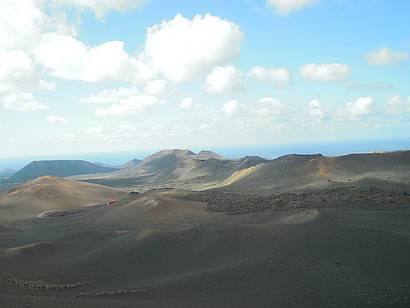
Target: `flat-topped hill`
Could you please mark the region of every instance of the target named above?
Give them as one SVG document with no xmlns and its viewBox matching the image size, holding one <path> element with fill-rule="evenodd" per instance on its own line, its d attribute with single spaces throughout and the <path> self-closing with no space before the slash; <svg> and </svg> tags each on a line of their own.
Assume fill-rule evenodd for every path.
<svg viewBox="0 0 410 308">
<path fill-rule="evenodd" d="M 108 167 L 101 166 L 97 164 L 82 160 L 44 160 L 42 161 L 34 161 L 29 164 L 19 171 L 12 175 L 9 179 L 10 182 L 14 182 L 18 183 L 37 178 L 38 177 L 47 175 L 54 176 L 63 177 L 86 174 L 99 173 L 105 173 L 115 171 L 116 169 Z"/>
</svg>

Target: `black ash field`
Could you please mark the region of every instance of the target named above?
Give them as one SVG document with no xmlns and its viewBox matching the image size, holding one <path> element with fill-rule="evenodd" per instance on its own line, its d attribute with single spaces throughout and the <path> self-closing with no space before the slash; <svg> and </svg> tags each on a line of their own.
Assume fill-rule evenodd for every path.
<svg viewBox="0 0 410 308">
<path fill-rule="evenodd" d="M 292 155 L 269 161 L 257 157 L 229 160 L 210 152 L 195 153 L 179 150 L 168 150 L 156 154 L 141 162 L 107 173 L 85 175 L 80 173 L 69 178 L 45 176 L 23 183 L 14 183 L 12 189 L 0 194 L 0 307 L 359 307 L 409 307 L 410 296 L 410 152 L 374 153 L 329 158 L 321 155 Z"/>
</svg>

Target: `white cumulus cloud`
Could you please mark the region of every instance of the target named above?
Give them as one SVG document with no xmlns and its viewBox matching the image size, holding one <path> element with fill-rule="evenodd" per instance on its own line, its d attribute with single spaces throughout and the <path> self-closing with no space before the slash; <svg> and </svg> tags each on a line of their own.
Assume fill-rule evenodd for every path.
<svg viewBox="0 0 410 308">
<path fill-rule="evenodd" d="M 11 92 L 6 95 L 0 99 L 3 103 L 4 109 L 8 110 L 24 112 L 36 111 L 47 110 L 48 108 L 47 106 L 41 103 L 36 100 L 32 93 L 26 92 Z"/>
<path fill-rule="evenodd" d="M 404 98 L 400 95 L 396 94 L 388 98 L 386 102 L 385 109 L 386 113 L 393 115 L 399 115 L 405 113 L 409 113 L 410 111 L 410 97 Z"/>
<path fill-rule="evenodd" d="M 211 73 L 207 76 L 205 85 L 204 86 L 204 90 L 210 93 L 220 93 L 238 91 L 242 90 L 244 87 L 242 83 L 242 73 L 232 65 L 227 66 L 214 68 Z"/>
<path fill-rule="evenodd" d="M 409 54 L 405 52 L 399 51 L 395 51 L 388 48 L 380 48 L 382 49 L 377 49 L 370 52 L 365 55 L 365 59 L 368 64 L 371 65 L 378 66 L 382 66 L 395 65 L 407 60 L 409 58 Z"/>
<path fill-rule="evenodd" d="M 120 88 L 112 89 L 110 90 L 106 89 L 96 94 L 94 94 L 80 100 L 84 103 L 95 104 L 114 103 L 118 103 L 121 99 L 136 95 L 137 95 L 141 92 L 135 87 L 118 87 Z"/>
<path fill-rule="evenodd" d="M 149 79 L 154 75 L 144 62 L 137 58 L 130 57 L 124 49 L 123 42 L 119 41 L 114 41 L 108 42 L 92 47 L 88 46 L 82 42 L 70 36 L 53 33 L 48 33 L 43 36 L 39 46 L 35 51 L 35 58 L 49 70 L 51 75 L 62 79 L 73 80 L 79 80 L 91 82 L 110 80 L 121 80 L 139 83 L 145 79 Z"/>
<path fill-rule="evenodd" d="M 264 116 L 276 116 L 284 114 L 286 109 L 285 105 L 280 101 L 279 100 L 272 97 L 264 97 L 259 100 L 258 105 L 256 109 L 256 113 L 259 115 Z"/>
<path fill-rule="evenodd" d="M 66 118 L 61 116 L 53 115 L 48 115 L 46 118 L 46 120 L 48 123 L 62 125 L 67 125 L 68 122 Z"/>
<path fill-rule="evenodd" d="M 240 106 L 237 100 L 231 100 L 225 103 L 224 104 L 221 110 L 222 110 L 223 113 L 228 116 L 233 116 L 239 110 Z"/>
<path fill-rule="evenodd" d="M 108 107 L 101 107 L 96 110 L 96 115 L 100 117 L 113 116 L 117 117 L 122 116 L 132 115 L 138 112 L 142 112 L 155 106 L 161 103 L 160 102 L 157 97 L 144 94 L 139 94 L 141 95 L 136 95 L 125 98 L 119 101 L 119 102 Z"/>
<path fill-rule="evenodd" d="M 337 63 L 329 63 L 325 64 L 306 64 L 300 68 L 300 74 L 303 78 L 308 79 L 314 81 L 333 81 L 342 80 L 348 77 L 351 71 L 349 66 L 345 64 Z"/>
<path fill-rule="evenodd" d="M 5 87 L 23 90 L 42 89 L 50 90 L 52 86 L 43 87 L 46 85 L 41 80 L 42 71 L 40 65 L 32 58 L 32 52 L 36 47 L 40 41 L 43 34 L 47 32 L 72 33 L 73 31 L 72 27 L 67 25 L 66 20 L 59 15 L 50 13 L 46 8 L 46 1 L 40 0 L 4 0 L 0 2 L 0 83 L 3 90 Z"/>
<path fill-rule="evenodd" d="M 57 3 L 70 5 L 76 7 L 90 9 L 95 13 L 97 17 L 101 18 L 109 11 L 116 11 L 123 12 L 137 8 L 142 6 L 147 0 L 53 0 Z"/>
<path fill-rule="evenodd" d="M 179 14 L 171 20 L 161 22 L 161 24 L 148 28 L 145 46 L 145 52 L 154 67 L 160 71 L 166 78 L 175 81 L 189 80 L 207 72 L 213 67 L 223 65 L 228 63 L 238 55 L 240 50 L 240 45 L 243 35 L 238 25 L 234 23 L 209 14 L 196 16 L 191 20 L 184 17 Z"/>
<path fill-rule="evenodd" d="M 326 114 L 324 109 L 320 102 L 316 99 L 314 99 L 309 102 L 309 112 L 312 118 L 318 121 L 320 121 L 324 118 Z"/>
<path fill-rule="evenodd" d="M 170 90 L 170 86 L 168 81 L 160 79 L 156 80 L 148 81 L 145 86 L 144 90 L 146 94 L 158 97 L 164 97 L 168 94 Z"/>
<path fill-rule="evenodd" d="M 34 90 L 35 89 L 51 91 L 55 89 L 55 84 L 52 82 L 47 82 L 41 79 L 40 70 L 38 66 L 33 60 L 29 53 L 22 50 L 16 50 L 8 51 L 0 49 L 0 91 Z"/>
<path fill-rule="evenodd" d="M 46 23 L 46 17 L 41 8 L 39 1 L 21 0 L 2 0 L 0 3 L 0 49 L 8 50 L 17 49 L 28 49 L 33 46 L 37 42 Z"/>
<path fill-rule="evenodd" d="M 254 78 L 261 81 L 268 83 L 272 85 L 282 87 L 288 85 L 291 80 L 291 76 L 288 70 L 283 68 L 265 68 L 263 67 L 258 66 L 254 67 L 249 71 L 249 75 Z"/>
<path fill-rule="evenodd" d="M 184 98 L 179 105 L 179 109 L 182 110 L 188 110 L 193 108 L 193 98 L 191 97 L 186 97 L 188 98 Z"/>
<path fill-rule="evenodd" d="M 370 114 L 372 112 L 374 105 L 374 98 L 372 97 L 360 97 L 355 101 L 351 102 L 347 102 L 345 106 L 340 109 L 339 110 L 339 116 L 353 120 L 358 119 L 363 116 Z"/>
<path fill-rule="evenodd" d="M 280 15 L 284 15 L 288 14 L 293 11 L 299 10 L 303 8 L 313 4 L 316 0 L 267 0 L 267 4 L 275 9 L 275 12 Z"/>
<path fill-rule="evenodd" d="M 160 77 L 169 81 L 181 81 L 195 78 L 207 73 L 214 67 L 229 64 L 239 53 L 243 35 L 236 23 L 211 15 L 198 15 L 191 19 L 178 15 L 174 18 L 148 28 L 143 49 L 140 53 L 133 55 L 126 53 L 123 41 L 109 41 L 94 46 L 85 43 L 73 36 L 63 22 L 59 22 L 56 17 L 47 15 L 42 1 L 21 0 L 15 1 L 7 0 L 0 4 L 0 79 L 2 91 L 11 84 L 15 88 L 37 80 L 36 89 L 54 89 L 53 83 L 40 82 L 42 74 L 47 73 L 54 77 L 67 80 L 76 80 L 90 82 L 113 81 L 123 81 L 138 85 L 146 84 L 146 94 L 165 96 L 165 80 L 160 81 Z M 91 9 L 102 14 L 108 10 L 122 11 L 139 5 L 145 1 L 127 0 L 111 1 L 83 0 L 54 0 L 58 2 Z"/>
<path fill-rule="evenodd" d="M 3 89 L 11 89 L 16 86 L 21 87 L 25 87 L 32 83 L 36 78 L 36 70 L 35 65 L 31 57 L 27 53 L 22 50 L 8 51 L 0 51 L 0 84 Z"/>
</svg>

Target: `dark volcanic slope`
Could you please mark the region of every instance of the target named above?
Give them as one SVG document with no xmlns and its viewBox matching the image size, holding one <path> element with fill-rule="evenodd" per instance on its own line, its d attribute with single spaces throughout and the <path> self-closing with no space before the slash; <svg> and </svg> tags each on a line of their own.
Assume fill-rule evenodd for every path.
<svg viewBox="0 0 410 308">
<path fill-rule="evenodd" d="M 138 159 L 133 159 L 124 164 L 120 166 L 120 169 L 126 169 L 135 167 L 139 164 L 140 164 L 142 160 Z"/>
<path fill-rule="evenodd" d="M 83 180 L 113 186 L 118 186 L 152 184 L 168 184 L 175 187 L 195 187 L 196 189 L 219 188 L 250 192 L 265 193 L 305 190 L 310 191 L 354 185 L 360 188 L 367 188 L 381 185 L 385 188 L 389 187 L 394 190 L 400 190 L 402 185 L 410 185 L 410 151 L 403 151 L 384 153 L 353 154 L 337 157 L 326 157 L 320 154 L 308 155 L 288 155 L 272 160 L 268 160 L 255 156 L 249 156 L 235 160 L 224 159 L 217 154 L 207 151 L 202 151 L 198 155 L 188 150 L 165 150 L 154 154 L 145 159 L 135 167 L 127 168 L 106 174 L 98 174 L 84 175 L 75 179 Z"/>
<path fill-rule="evenodd" d="M 215 153 L 207 151 L 203 151 L 197 154 L 187 150 L 168 150 L 157 153 L 143 161 L 134 171 L 137 175 L 150 175 L 150 181 L 154 182 L 194 180 L 208 182 L 212 182 L 222 180 L 226 178 L 236 171 L 246 167 L 257 165 L 265 160 L 258 157 L 248 157 L 238 160 L 227 160 Z"/>
<path fill-rule="evenodd" d="M 124 169 L 105 175 L 93 175 L 81 177 L 81 179 L 113 179 L 111 180 L 132 178 L 136 183 L 160 183 L 172 181 L 190 181 L 217 182 L 223 180 L 236 171 L 245 168 L 258 164 L 265 161 L 262 157 L 247 157 L 237 160 L 228 160 L 217 154 L 209 151 L 203 151 L 197 154 L 189 150 L 165 150 L 156 153 L 148 157 L 134 167 Z"/>
<path fill-rule="evenodd" d="M 186 201 L 179 201 L 159 195 L 146 194 L 129 203 L 111 207 L 104 207 L 64 218 L 27 220 L 0 227 L 0 272 L 7 272 L 0 280 L 0 307 L 22 307 L 25 303 L 30 307 L 186 307 L 381 307 L 387 306 L 406 307 L 410 294 L 409 276 L 410 272 L 410 209 L 392 210 L 388 204 L 381 210 L 363 210 L 350 201 L 342 206 L 279 211 L 230 216 L 225 214 L 206 211 L 203 204 Z"/>
<path fill-rule="evenodd" d="M 297 189 L 321 189 L 329 187 L 336 187 L 339 185 L 353 183 L 360 186 L 368 186 L 373 183 L 387 181 L 398 186 L 410 183 L 410 151 L 398 151 L 400 152 L 360 154 L 355 154 L 337 157 L 325 157 L 319 154 L 315 155 L 287 155 L 260 165 L 244 176 L 232 181 L 230 188 L 236 190 L 257 191 L 261 192 L 290 191 Z"/>
<path fill-rule="evenodd" d="M 65 210 L 80 209 L 88 205 L 98 203 L 104 203 L 113 199 L 119 200 L 128 194 L 109 187 L 80 182 L 71 181 L 55 177 L 45 176 L 31 181 L 27 181 L 23 185 L 13 188 L 8 192 L 0 195 L 0 215 L 3 219 L 14 220 L 25 219 L 34 217 L 46 211 L 55 210 Z"/>
<path fill-rule="evenodd" d="M 365 173 L 378 172 L 408 172 L 410 169 L 410 151 L 395 151 L 397 152 L 375 153 L 353 154 L 332 158 L 328 158 L 329 163 L 333 170 L 343 170 L 348 175 L 356 175 Z"/>
<path fill-rule="evenodd" d="M 117 169 L 101 166 L 87 161 L 79 160 L 51 160 L 49 161 L 34 161 L 10 177 L 9 180 L 11 182 L 23 182 L 29 180 L 34 179 L 41 176 L 48 175 L 62 177 L 77 175 L 97 173 L 105 173 L 114 171 Z"/>
</svg>

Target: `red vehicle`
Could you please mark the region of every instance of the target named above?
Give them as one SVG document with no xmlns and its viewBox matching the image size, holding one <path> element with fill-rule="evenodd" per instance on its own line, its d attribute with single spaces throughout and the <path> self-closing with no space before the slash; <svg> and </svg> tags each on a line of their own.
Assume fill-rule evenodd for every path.
<svg viewBox="0 0 410 308">
<path fill-rule="evenodd" d="M 106 204 L 108 206 L 110 206 L 116 203 L 116 200 L 109 200 L 111 201 L 107 201 Z"/>
</svg>

